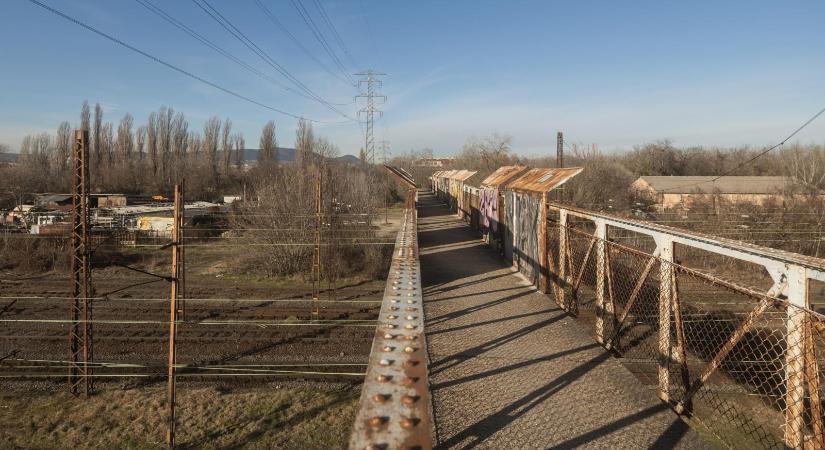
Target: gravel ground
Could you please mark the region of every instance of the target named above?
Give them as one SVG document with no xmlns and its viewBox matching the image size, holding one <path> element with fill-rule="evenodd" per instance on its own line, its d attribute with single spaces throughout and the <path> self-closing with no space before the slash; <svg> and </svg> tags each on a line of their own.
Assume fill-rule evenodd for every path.
<svg viewBox="0 0 825 450">
<path fill-rule="evenodd" d="M 482 244 L 478 236 L 430 195 L 420 195 L 419 238 L 427 333 L 431 363 L 430 376 L 438 448 L 445 448 L 708 448 L 707 444 L 616 359 L 595 343 L 574 319 L 559 309 L 549 297 L 539 293 L 523 281 L 496 252 Z"/>
</svg>

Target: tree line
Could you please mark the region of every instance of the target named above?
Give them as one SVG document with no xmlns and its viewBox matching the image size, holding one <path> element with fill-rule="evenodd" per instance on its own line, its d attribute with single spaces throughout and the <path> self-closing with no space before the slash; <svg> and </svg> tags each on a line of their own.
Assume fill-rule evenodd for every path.
<svg viewBox="0 0 825 450">
<path fill-rule="evenodd" d="M 5 208 L 27 200 L 30 193 L 47 192 L 71 192 L 71 155 L 75 128 L 89 130 L 90 192 L 110 192 L 151 195 L 168 195 L 179 180 L 187 179 L 187 198 L 201 200 L 218 200 L 223 193 L 239 193 L 250 178 L 245 163 L 246 140 L 240 132 L 233 132 L 232 119 L 213 116 L 204 122 L 201 130 L 192 129 L 184 113 L 165 106 L 151 112 L 143 124 L 137 124 L 133 116 L 127 112 L 116 124 L 105 120 L 103 107 L 97 102 L 92 109 L 88 102 L 83 102 L 77 124 L 73 125 L 68 121 L 61 121 L 54 133 L 44 132 L 24 136 L 17 165 L 0 166 L 0 178 L 6 180 L 6 190 L 1 194 Z M 298 123 L 295 143 L 297 163 L 304 165 L 314 154 L 330 157 L 336 156 L 339 150 L 325 138 L 315 136 L 311 123 L 301 118 Z M 277 162 L 279 157 L 275 121 L 269 121 L 262 128 L 259 144 L 258 163 Z"/>
</svg>

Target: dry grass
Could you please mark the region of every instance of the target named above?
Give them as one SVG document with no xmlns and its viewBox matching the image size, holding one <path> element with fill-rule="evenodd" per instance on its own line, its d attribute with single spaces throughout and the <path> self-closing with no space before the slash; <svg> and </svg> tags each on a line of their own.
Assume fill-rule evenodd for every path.
<svg viewBox="0 0 825 450">
<path fill-rule="evenodd" d="M 354 416 L 360 390 L 350 385 L 319 385 L 294 383 L 230 389 L 224 387 L 178 386 L 178 425 L 177 442 L 182 449 L 270 449 L 328 449 L 345 447 Z M 89 399 L 75 398 L 65 392 L 36 394 L 4 391 L 0 394 L 0 448 L 53 449 L 113 448 L 124 449 L 152 449 L 163 447 L 165 434 L 165 388 L 155 386 L 120 390 L 110 387 Z"/>
</svg>

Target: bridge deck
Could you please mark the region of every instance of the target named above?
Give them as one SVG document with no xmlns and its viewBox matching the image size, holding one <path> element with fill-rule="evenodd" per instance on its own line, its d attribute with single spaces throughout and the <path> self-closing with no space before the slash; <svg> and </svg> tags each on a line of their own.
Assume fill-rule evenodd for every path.
<svg viewBox="0 0 825 450">
<path fill-rule="evenodd" d="M 421 195 L 419 210 L 419 240 L 427 335 L 431 363 L 430 377 L 437 442 L 439 448 L 560 448 L 585 447 L 618 448 L 702 448 L 706 446 L 697 434 L 656 398 L 654 391 L 644 386 L 614 358 L 605 351 L 569 316 L 559 309 L 549 297 L 535 291 L 510 269 L 509 265 L 431 195 Z"/>
</svg>

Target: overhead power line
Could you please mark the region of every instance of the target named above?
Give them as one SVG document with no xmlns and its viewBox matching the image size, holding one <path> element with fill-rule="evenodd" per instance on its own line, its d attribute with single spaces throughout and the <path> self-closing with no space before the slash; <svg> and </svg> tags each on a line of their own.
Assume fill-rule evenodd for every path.
<svg viewBox="0 0 825 450">
<path fill-rule="evenodd" d="M 358 121 L 338 109 L 313 91 L 281 65 L 222 14 L 206 0 L 192 0 L 196 5 L 255 54 L 298 87 L 309 95 L 325 105 L 330 110 L 352 121 Z"/>
<path fill-rule="evenodd" d="M 317 101 L 317 99 L 283 84 L 283 83 L 268 75 L 219 46 L 204 36 L 171 15 L 158 6 L 147 0 L 134 0 L 149 11 L 175 27 L 189 35 L 198 41 L 250 72 L 268 81 L 285 90 L 310 100 Z M 348 104 L 331 103 L 335 105 L 343 106 Z"/>
<path fill-rule="evenodd" d="M 278 19 L 260 0 L 255 0 L 256 4 L 272 23 L 288 36 L 304 53 L 314 61 L 329 74 L 349 86 L 352 86 L 351 82 L 335 72 L 319 59 L 290 31 Z"/>
<path fill-rule="evenodd" d="M 667 191 L 708 183 L 708 182 L 712 183 L 725 176 L 729 175 L 734 172 L 779 147 L 784 145 L 789 140 L 809 125 L 825 112 L 825 108 L 820 110 L 776 145 L 770 147 L 722 174 L 713 178 L 709 181 L 696 182 L 664 189 L 661 191 Z"/>
<path fill-rule="evenodd" d="M 315 5 L 321 16 L 340 48 L 348 58 L 353 67 L 357 69 L 358 65 L 345 44 L 334 24 L 329 17 L 322 3 L 318 0 L 313 0 Z"/>
<path fill-rule="evenodd" d="M 314 36 L 342 73 L 350 82 L 354 86 L 356 85 L 355 81 L 350 75 L 340 59 L 330 45 L 307 10 L 303 5 L 300 0 L 290 0 L 291 3 Z"/>
<path fill-rule="evenodd" d="M 47 11 L 60 17 L 131 51 L 141 55 L 172 70 L 237 98 L 274 112 L 298 119 L 304 118 L 302 116 L 283 110 L 279 109 L 253 99 L 202 77 L 159 58 L 147 52 L 137 48 L 111 35 L 81 21 L 37 0 L 27 0 L 31 3 L 42 8 Z M 305 119 L 312 122 L 321 123 L 332 123 L 323 121 L 311 119 Z"/>
</svg>

